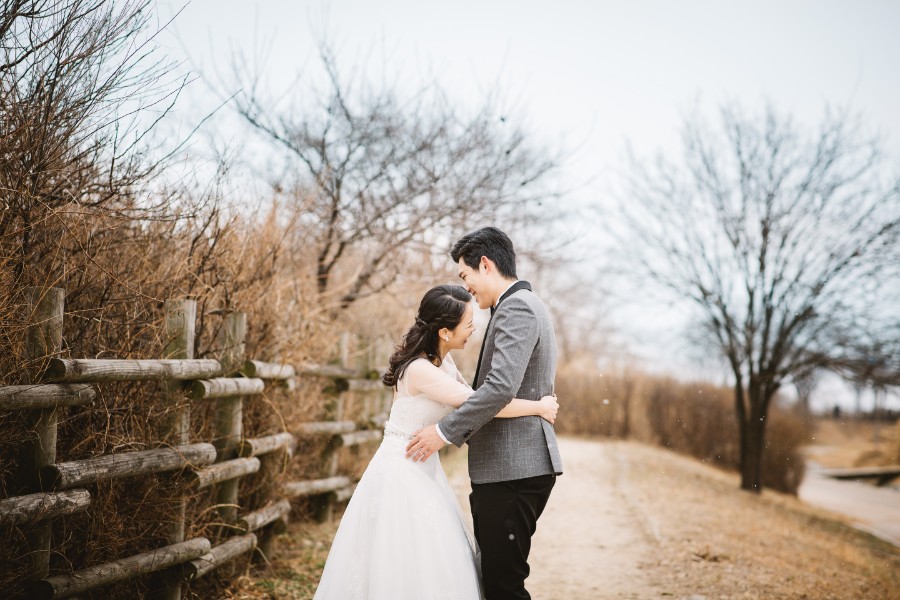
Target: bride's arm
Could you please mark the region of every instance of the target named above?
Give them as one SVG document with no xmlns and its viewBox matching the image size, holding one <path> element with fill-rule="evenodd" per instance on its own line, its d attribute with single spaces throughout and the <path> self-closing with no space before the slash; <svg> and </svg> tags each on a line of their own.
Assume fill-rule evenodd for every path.
<svg viewBox="0 0 900 600">
<path fill-rule="evenodd" d="M 457 408 L 463 404 L 474 391 L 469 386 L 454 379 L 447 373 L 425 360 L 416 360 L 407 367 L 407 386 L 411 395 L 422 394 L 434 401 Z M 558 409 L 558 405 L 555 396 L 545 396 L 539 401 L 535 401 L 520 399 L 513 399 L 495 416 L 499 418 L 512 418 L 526 416 L 539 416 L 553 423 Z"/>
<path fill-rule="evenodd" d="M 558 409 L 558 404 L 556 396 L 543 396 L 540 401 L 536 401 L 514 398 L 500 412 L 495 415 L 495 418 L 512 418 L 526 416 L 540 416 L 552 424 L 554 423 Z"/>
</svg>

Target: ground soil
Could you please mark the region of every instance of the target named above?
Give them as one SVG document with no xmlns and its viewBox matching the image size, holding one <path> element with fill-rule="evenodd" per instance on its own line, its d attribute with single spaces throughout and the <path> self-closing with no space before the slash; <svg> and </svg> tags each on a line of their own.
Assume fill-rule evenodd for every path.
<svg viewBox="0 0 900 600">
<path fill-rule="evenodd" d="M 737 476 L 672 452 L 631 442 L 565 438 L 559 442 L 566 468 L 539 523 L 532 554 L 533 572 L 527 583 L 535 600 L 663 599 L 875 599 L 900 600 L 900 552 L 897 547 L 849 526 L 841 516 L 808 506 L 794 497 L 768 492 L 756 494 L 740 491 Z M 251 571 L 224 592 L 229 598 L 311 599 L 336 526 L 295 523 L 279 541 L 278 555 L 267 570 Z M 465 503 L 468 483 L 462 451 L 443 459 L 461 501 Z"/>
</svg>

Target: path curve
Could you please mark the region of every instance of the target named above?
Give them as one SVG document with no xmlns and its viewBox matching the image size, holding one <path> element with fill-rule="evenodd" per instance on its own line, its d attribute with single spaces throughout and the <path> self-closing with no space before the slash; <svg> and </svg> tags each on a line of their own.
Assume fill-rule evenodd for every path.
<svg viewBox="0 0 900 600">
<path fill-rule="evenodd" d="M 808 461 L 806 474 L 803 482 L 798 491 L 799 498 L 810 504 L 846 515 L 855 526 L 897 546 L 900 547 L 900 489 L 890 486 L 880 488 L 863 482 L 837 480 L 823 475 L 821 467 L 813 461 Z"/>
</svg>

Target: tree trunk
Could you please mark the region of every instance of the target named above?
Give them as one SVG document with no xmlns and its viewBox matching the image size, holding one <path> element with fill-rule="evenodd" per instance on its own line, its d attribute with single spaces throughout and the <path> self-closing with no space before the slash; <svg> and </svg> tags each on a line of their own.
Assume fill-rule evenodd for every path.
<svg viewBox="0 0 900 600">
<path fill-rule="evenodd" d="M 749 405 L 748 417 L 740 423 L 741 431 L 741 459 L 740 463 L 741 483 L 741 489 L 758 493 L 762 492 L 762 459 L 765 446 L 765 433 L 769 400 L 775 394 L 757 381 L 751 381 L 749 388 L 746 392 Z"/>
<path fill-rule="evenodd" d="M 739 438 L 739 470 L 742 475 L 742 482 L 741 487 L 745 490 L 744 483 L 745 478 L 744 473 L 748 471 L 749 463 L 749 457 L 748 448 L 750 437 L 748 423 L 749 419 L 745 400 L 747 393 L 743 386 L 743 381 L 740 375 L 739 367 L 735 367 L 736 382 L 734 387 L 736 416 Z"/>
<path fill-rule="evenodd" d="M 743 426 L 745 430 L 742 437 L 741 458 L 741 489 L 758 493 L 761 492 L 761 465 L 764 440 L 764 428 L 758 419 L 751 419 Z"/>
</svg>

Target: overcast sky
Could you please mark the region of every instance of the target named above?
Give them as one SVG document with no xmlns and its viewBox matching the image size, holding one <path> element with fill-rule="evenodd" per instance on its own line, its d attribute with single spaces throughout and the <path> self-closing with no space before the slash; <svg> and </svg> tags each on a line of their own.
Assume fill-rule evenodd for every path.
<svg viewBox="0 0 900 600">
<path fill-rule="evenodd" d="M 476 105 L 487 89 L 501 88 L 539 140 L 573 151 L 566 175 L 578 185 L 576 200 L 590 202 L 602 196 L 628 142 L 640 153 L 674 148 L 683 113 L 696 106 L 712 116 L 722 101 L 737 101 L 754 110 L 767 101 L 801 121 L 816 122 L 826 106 L 847 106 L 863 114 L 873 131 L 881 133 L 896 164 L 900 159 L 900 0 L 756 0 L 750 1 L 676 0 L 609 1 L 593 0 L 458 0 L 454 2 L 421 0 L 335 0 L 331 2 L 296 0 L 159 0 L 163 20 L 182 10 L 162 40 L 175 57 L 188 59 L 194 68 L 208 74 L 226 70 L 235 48 L 249 56 L 264 54 L 268 86 L 284 90 L 300 71 L 316 61 L 316 37 L 327 31 L 345 70 L 364 61 L 372 71 L 384 68 L 402 82 L 436 78 L 458 103 Z M 203 115 L 218 103 L 201 82 L 193 83 L 181 106 L 188 119 Z M 653 325 L 634 332 L 636 348 L 645 348 L 649 339 L 660 342 Z M 682 336 L 679 331 L 670 330 L 670 345 Z"/>
<path fill-rule="evenodd" d="M 314 57 L 316 35 L 327 29 L 347 66 L 368 55 L 387 56 L 392 71 L 408 74 L 412 80 L 432 73 L 461 101 L 474 101 L 498 80 L 526 112 L 535 130 L 548 139 L 583 144 L 585 171 L 601 171 L 620 155 L 625 139 L 647 150 L 672 143 L 683 110 L 697 100 L 711 108 L 725 98 L 757 106 L 765 99 L 801 118 L 819 116 L 825 103 L 847 104 L 867 115 L 872 125 L 890 136 L 892 151 L 900 158 L 900 67 L 900 3 L 895 0 L 661 1 L 606 2 L 601 0 L 458 0 L 452 3 L 423 0 L 335 0 L 331 2 L 295 0 L 161 0 L 162 17 L 184 8 L 173 26 L 173 51 L 186 50 L 201 69 L 222 68 L 234 46 L 252 54 L 253 48 L 269 48 L 268 76 L 286 83 Z"/>
</svg>

